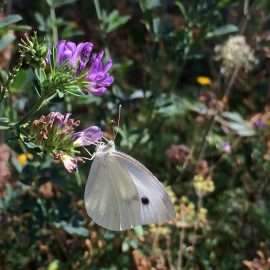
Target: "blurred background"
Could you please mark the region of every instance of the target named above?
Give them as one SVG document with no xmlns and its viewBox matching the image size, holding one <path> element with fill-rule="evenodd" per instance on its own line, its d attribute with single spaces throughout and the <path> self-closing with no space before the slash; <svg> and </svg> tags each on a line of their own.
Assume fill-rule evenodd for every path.
<svg viewBox="0 0 270 270">
<path fill-rule="evenodd" d="M 117 121 L 119 104 L 122 105 L 121 120 L 116 144 L 118 149 L 133 156 L 147 166 L 166 187 L 177 211 L 176 219 L 165 225 L 140 226 L 125 232 L 111 232 L 92 223 L 84 208 L 83 193 L 91 162 L 87 162 L 79 167 L 79 173 L 70 174 L 48 156 L 36 158 L 35 153 L 10 136 L 5 136 L 1 127 L 0 162 L 0 270 L 21 269 L 56 270 L 67 269 L 115 270 L 120 269 L 159 270 L 231 269 L 270 270 L 270 131 L 270 2 L 266 0 L 188 0 L 92 0 L 42 0 L 38 1 L 22 0 L 0 1 L 0 75 L 5 77 L 18 60 L 18 42 L 27 32 L 30 36 L 35 30 L 40 40 L 50 41 L 55 38 L 78 42 L 92 41 L 98 51 L 104 49 L 107 57 L 113 58 L 114 85 L 101 98 L 90 95 L 83 97 L 64 96 L 64 100 L 56 100 L 39 115 L 52 111 L 71 112 L 74 118 L 80 119 L 82 128 L 94 123 L 102 128 L 109 139 L 113 136 L 112 121 Z M 33 72 L 23 65 L 12 85 L 10 95 L 13 107 L 8 109 L 0 107 L 0 117 L 7 114 L 18 120 L 31 108 L 35 96 Z"/>
</svg>

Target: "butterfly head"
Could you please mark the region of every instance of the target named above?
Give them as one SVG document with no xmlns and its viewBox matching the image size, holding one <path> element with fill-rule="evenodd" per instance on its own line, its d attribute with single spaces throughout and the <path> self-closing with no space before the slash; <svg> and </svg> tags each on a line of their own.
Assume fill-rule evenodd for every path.
<svg viewBox="0 0 270 270">
<path fill-rule="evenodd" d="M 108 143 L 101 142 L 97 145 L 96 152 L 98 154 L 107 153 L 115 150 L 115 146 L 114 141 L 110 140 L 108 141 L 106 142 Z"/>
</svg>

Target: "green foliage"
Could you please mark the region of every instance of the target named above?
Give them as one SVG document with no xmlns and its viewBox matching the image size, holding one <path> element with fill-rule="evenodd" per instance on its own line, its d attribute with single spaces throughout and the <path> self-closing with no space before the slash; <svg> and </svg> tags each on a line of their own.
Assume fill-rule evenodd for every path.
<svg viewBox="0 0 270 270">
<path fill-rule="evenodd" d="M 52 7 L 56 8 L 69 4 L 75 3 L 77 1 L 75 0 L 47 0 L 48 5 Z"/>
<path fill-rule="evenodd" d="M 111 13 L 107 14 L 107 13 L 104 9 L 101 15 L 102 24 L 101 25 L 102 30 L 106 32 L 107 33 L 109 33 L 116 30 L 117 29 L 121 26 L 127 23 L 130 18 L 129 16 L 120 16 L 118 10 L 113 10 Z"/>
<path fill-rule="evenodd" d="M 19 15 L 11 15 L 6 17 L 0 21 L 0 28 L 2 28 L 18 22 L 22 20 L 22 17 Z"/>
<path fill-rule="evenodd" d="M 19 15 L 10 15 L 0 20 L 0 51 L 4 49 L 9 45 L 15 40 L 15 36 L 13 32 L 11 27 L 14 24 L 22 20 L 22 17 Z"/>
</svg>

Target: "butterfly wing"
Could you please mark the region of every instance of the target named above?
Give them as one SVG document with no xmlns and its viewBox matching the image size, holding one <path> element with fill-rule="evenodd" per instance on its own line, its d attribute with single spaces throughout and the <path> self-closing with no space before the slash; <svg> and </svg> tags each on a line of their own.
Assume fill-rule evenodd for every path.
<svg viewBox="0 0 270 270">
<path fill-rule="evenodd" d="M 138 200 L 140 204 L 140 219 L 138 224 L 148 224 L 157 223 L 159 224 L 167 221 L 175 217 L 175 211 L 167 193 L 166 192 L 163 185 L 159 181 L 148 169 L 139 162 L 126 154 L 116 151 L 115 150 L 112 154 L 113 158 L 119 162 L 120 168 L 124 169 L 135 186 L 138 194 Z"/>
<path fill-rule="evenodd" d="M 105 228 L 112 230 L 124 230 L 129 229 L 137 225 L 157 223 L 162 223 L 171 219 L 175 216 L 174 208 L 163 186 L 152 173 L 136 160 L 125 154 L 117 151 L 113 151 L 101 157 L 97 156 L 93 162 L 86 185 L 84 198 L 87 212 L 94 222 Z"/>
<path fill-rule="evenodd" d="M 138 193 L 136 187 L 130 178 L 130 177 L 124 168 L 122 168 L 120 164 L 110 153 L 102 157 L 96 157 L 93 162 L 86 185 L 84 198 L 85 200 L 85 204 L 88 215 L 92 218 L 94 222 L 101 226 L 111 230 L 123 230 L 131 228 L 140 223 L 140 204 L 138 200 Z"/>
<path fill-rule="evenodd" d="M 84 196 L 84 200 L 87 213 L 93 220 L 96 223 L 108 229 L 113 230 L 118 230 L 120 226 L 120 221 L 118 205 L 117 198 L 114 193 L 114 190 L 112 186 L 112 182 L 107 178 L 109 178 L 108 171 L 100 158 L 96 157 L 93 162 L 90 171 L 88 179 L 86 184 Z"/>
</svg>

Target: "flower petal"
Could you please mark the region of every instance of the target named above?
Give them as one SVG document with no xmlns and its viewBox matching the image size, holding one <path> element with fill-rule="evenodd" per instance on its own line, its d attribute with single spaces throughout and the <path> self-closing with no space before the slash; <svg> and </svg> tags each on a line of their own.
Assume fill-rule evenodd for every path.
<svg viewBox="0 0 270 270">
<path fill-rule="evenodd" d="M 85 146 L 93 144 L 101 139 L 103 135 L 103 133 L 99 127 L 95 126 L 91 126 L 85 129 L 80 132 L 75 133 L 73 136 L 74 141 L 74 145 L 78 147 L 79 146 Z"/>
</svg>

